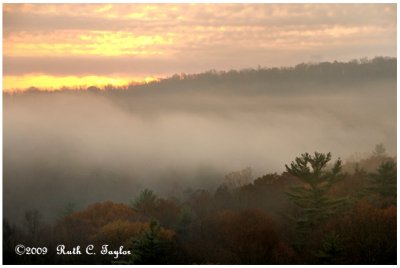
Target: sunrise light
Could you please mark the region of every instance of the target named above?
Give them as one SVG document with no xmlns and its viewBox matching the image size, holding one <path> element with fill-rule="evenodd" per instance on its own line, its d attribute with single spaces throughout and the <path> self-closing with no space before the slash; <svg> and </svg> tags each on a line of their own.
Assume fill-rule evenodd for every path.
<svg viewBox="0 0 400 268">
<path fill-rule="evenodd" d="M 313 5 L 291 4 L 284 5 L 266 4 L 251 5 L 233 4 L 29 4 L 3 4 L 3 54 L 4 70 L 3 90 L 22 89 L 29 87 L 56 89 L 62 87 L 76 87 L 82 85 L 101 85 L 112 84 L 117 86 L 133 82 L 149 82 L 151 77 L 167 77 L 177 73 L 194 73 L 214 69 L 228 70 L 262 66 L 281 66 L 313 61 L 330 60 L 348 60 L 360 57 L 380 55 L 396 56 L 396 26 L 393 22 L 396 15 L 396 4 L 378 5 L 371 4 L 357 5 L 317 4 Z"/>
</svg>

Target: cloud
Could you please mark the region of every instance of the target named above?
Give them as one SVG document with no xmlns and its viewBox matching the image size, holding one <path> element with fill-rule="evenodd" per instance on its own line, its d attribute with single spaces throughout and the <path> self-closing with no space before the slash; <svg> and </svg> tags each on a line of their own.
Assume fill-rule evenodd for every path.
<svg viewBox="0 0 400 268">
<path fill-rule="evenodd" d="M 122 74 L 140 74 L 142 75 L 150 73 L 162 73 L 166 70 L 165 66 L 169 61 L 162 59 L 148 59 L 136 57 L 60 57 L 9 57 L 5 56 L 3 59 L 4 65 L 4 75 L 18 75 L 40 73 L 44 73 L 57 76 L 72 75 L 90 75 L 95 74 L 99 75 Z"/>
<path fill-rule="evenodd" d="M 93 4 L 89 5 L 73 4 L 56 5 L 46 4 L 5 4 L 4 13 L 4 24 L 5 28 L 37 30 L 50 29 L 58 30 L 63 29 L 77 29 L 110 30 L 118 29 L 125 27 L 145 26 L 153 30 L 157 27 L 170 27 L 179 25 L 190 26 L 198 25 L 209 26 L 235 26 L 239 25 L 264 26 L 282 26 L 343 25 L 348 26 L 371 25 L 383 27 L 396 27 L 396 4 L 296 4 L 182 4 L 116 4 L 99 5 Z"/>
<path fill-rule="evenodd" d="M 5 74 L 18 74 L 39 73 L 53 75 L 101 75 L 119 73 L 137 75 L 153 75 L 200 71 L 214 68 L 223 69 L 254 67 L 258 65 L 277 66 L 293 64 L 314 58 L 310 55 L 323 55 L 324 59 L 349 59 L 366 56 L 372 57 L 377 55 L 396 56 L 396 4 L 209 4 L 15 4 L 4 4 L 4 29 L 3 52 Z"/>
</svg>

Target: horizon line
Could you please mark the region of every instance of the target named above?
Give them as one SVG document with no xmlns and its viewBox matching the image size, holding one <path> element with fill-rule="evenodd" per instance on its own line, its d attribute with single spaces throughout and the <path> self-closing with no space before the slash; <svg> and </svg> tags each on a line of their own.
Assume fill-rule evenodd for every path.
<svg viewBox="0 0 400 268">
<path fill-rule="evenodd" d="M 222 74 L 230 72 L 240 72 L 248 70 L 266 70 L 279 69 L 281 70 L 294 68 L 300 65 L 318 65 L 324 63 L 339 63 L 343 64 L 355 62 L 359 64 L 371 63 L 375 59 L 397 59 L 397 56 L 375 56 L 370 58 L 366 57 L 355 58 L 347 61 L 343 60 L 309 61 L 305 62 L 305 61 L 290 65 L 274 66 L 265 66 L 257 65 L 257 67 L 246 67 L 238 69 L 217 69 L 213 68 L 204 70 L 204 71 L 192 73 L 178 72 L 165 76 L 148 76 L 139 81 L 134 79 L 125 81 L 123 84 L 109 83 L 105 83 L 101 85 L 87 84 L 64 85 L 56 87 L 40 87 L 32 85 L 24 88 L 13 88 L 7 89 L 3 87 L 3 93 L 9 94 L 10 93 L 21 93 L 29 91 L 42 92 L 76 91 L 91 91 L 89 90 L 107 91 L 111 86 L 112 90 L 127 90 L 131 87 L 135 87 L 149 84 L 158 83 L 178 76 L 182 81 L 182 78 L 193 77 L 203 74 L 211 73 Z M 37 74 L 31 76 L 41 76 L 46 74 Z M 2 77 L 4 86 L 4 74 Z M 93 75 L 91 76 L 95 77 L 97 76 Z"/>
</svg>

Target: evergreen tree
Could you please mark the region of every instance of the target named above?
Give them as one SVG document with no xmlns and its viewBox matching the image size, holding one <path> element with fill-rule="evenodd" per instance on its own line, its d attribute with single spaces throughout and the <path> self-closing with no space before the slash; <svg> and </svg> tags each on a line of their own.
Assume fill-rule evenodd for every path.
<svg viewBox="0 0 400 268">
<path fill-rule="evenodd" d="M 397 193 L 396 189 L 397 187 L 397 172 L 396 163 L 393 161 L 386 161 L 380 165 L 378 169 L 378 173 L 370 174 L 369 184 L 367 188 L 370 192 L 373 192 L 378 194 L 382 197 L 392 196 L 396 197 Z"/>
<path fill-rule="evenodd" d="M 143 214 L 145 216 L 149 216 L 150 212 L 155 208 L 156 204 L 157 197 L 152 191 L 148 189 L 144 189 L 140 194 L 135 200 L 131 201 L 131 207 L 136 211 Z"/>
<path fill-rule="evenodd" d="M 390 205 L 395 205 L 397 197 L 397 170 L 396 163 L 391 160 L 382 163 L 378 168 L 377 173 L 370 174 L 367 184 L 362 194 L 372 197 L 378 197 L 378 202 L 372 202 L 380 204 L 379 206 L 386 207 Z"/>
<path fill-rule="evenodd" d="M 386 149 L 382 143 L 375 145 L 375 149 L 373 153 L 373 156 L 376 156 L 381 157 L 386 156 Z"/>
<path fill-rule="evenodd" d="M 191 209 L 190 207 L 183 207 L 180 212 L 177 229 L 178 233 L 183 236 L 186 236 L 188 233 L 190 226 L 192 223 L 194 219 L 194 213 Z"/>
<path fill-rule="evenodd" d="M 176 250 L 173 246 L 172 242 L 165 238 L 161 237 L 161 225 L 156 221 L 154 220 L 150 222 L 150 228 L 142 233 L 132 241 L 131 254 L 125 261 L 118 261 L 113 263 L 118 264 L 137 264 L 141 265 L 152 264 L 164 264 L 173 263 L 177 262 L 176 254 Z"/>
<path fill-rule="evenodd" d="M 290 167 L 286 165 L 285 166 L 288 172 L 301 180 L 305 185 L 298 187 L 292 187 L 288 194 L 289 199 L 301 209 L 301 214 L 296 220 L 299 228 L 306 231 L 331 216 L 341 207 L 346 204 L 348 198 L 333 198 L 328 195 L 328 193 L 332 186 L 339 181 L 343 177 L 341 173 L 341 160 L 339 159 L 335 162 L 331 168 L 328 168 L 328 163 L 331 159 L 331 153 L 326 154 L 315 152 L 313 156 L 307 153 L 302 154 L 301 157 L 296 157 L 295 161 L 291 163 Z"/>
<path fill-rule="evenodd" d="M 341 240 L 339 235 L 333 232 L 331 233 L 327 233 L 324 238 L 322 242 L 321 248 L 315 253 L 315 255 L 322 263 L 327 264 L 335 264 L 340 263 L 343 259 L 343 257 L 345 249 L 343 245 L 343 241 Z"/>
<path fill-rule="evenodd" d="M 160 229 L 160 225 L 155 221 L 150 222 L 150 229 L 147 231 L 142 233 L 138 238 L 133 241 L 132 254 L 132 260 L 131 258 L 133 264 L 157 264 L 161 254 L 162 254 L 162 249 L 161 240 L 159 236 Z"/>
</svg>

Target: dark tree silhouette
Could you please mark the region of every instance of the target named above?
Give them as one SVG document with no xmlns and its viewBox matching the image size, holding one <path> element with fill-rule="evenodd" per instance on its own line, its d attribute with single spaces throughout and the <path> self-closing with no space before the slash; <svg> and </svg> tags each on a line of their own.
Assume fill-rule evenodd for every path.
<svg viewBox="0 0 400 268">
<path fill-rule="evenodd" d="M 131 254 L 127 260 L 119 263 L 124 264 L 160 264 L 177 263 L 177 257 L 176 259 L 177 250 L 174 246 L 171 240 L 163 236 L 162 229 L 160 225 L 156 220 L 151 220 L 149 229 L 143 232 L 137 237 L 133 240 L 131 250 Z"/>
<path fill-rule="evenodd" d="M 290 164 L 290 167 L 285 165 L 288 172 L 297 177 L 305 184 L 299 187 L 292 187 L 288 194 L 290 200 L 295 204 L 302 209 L 302 213 L 298 217 L 296 221 L 300 229 L 308 230 L 334 214 L 338 208 L 343 206 L 347 200 L 346 198 L 332 198 L 327 194 L 333 185 L 342 179 L 341 168 L 341 161 L 340 159 L 335 162 L 331 168 L 326 167 L 331 159 L 331 153 L 326 154 L 315 152 L 313 156 L 307 153 L 302 154 L 301 157 L 296 157 L 295 161 Z"/>
<path fill-rule="evenodd" d="M 156 204 L 157 197 L 152 191 L 148 189 L 144 189 L 137 198 L 132 201 L 131 202 L 131 207 L 136 211 L 146 216 L 148 216 L 151 210 L 153 210 Z"/>
<path fill-rule="evenodd" d="M 389 160 L 382 163 L 377 169 L 377 173 L 373 173 L 369 174 L 367 183 L 363 191 L 362 196 L 367 196 L 371 199 L 376 199 L 372 202 L 376 205 L 380 207 L 387 207 L 391 205 L 396 205 L 397 201 L 397 169 L 396 164 L 393 160 Z"/>
</svg>

